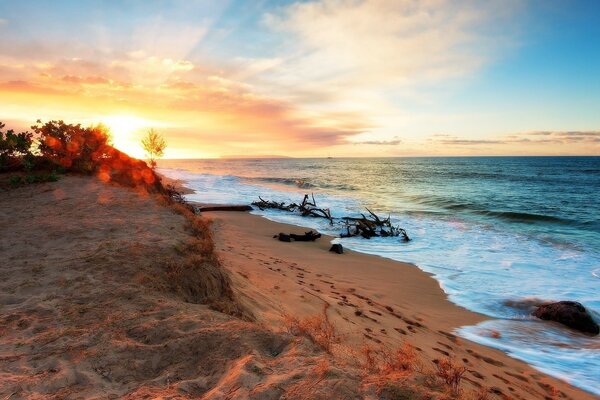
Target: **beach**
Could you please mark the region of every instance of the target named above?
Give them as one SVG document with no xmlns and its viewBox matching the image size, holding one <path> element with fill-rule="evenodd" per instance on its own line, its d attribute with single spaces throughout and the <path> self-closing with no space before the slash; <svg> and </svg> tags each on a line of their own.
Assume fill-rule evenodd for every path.
<svg viewBox="0 0 600 400">
<path fill-rule="evenodd" d="M 452 304 L 431 276 L 411 265 L 346 250 L 342 255 L 329 252 L 330 238 L 325 236 L 312 243 L 281 243 L 272 237 L 279 232 L 303 233 L 306 229 L 274 222 L 243 212 L 206 212 L 196 221 L 158 196 L 80 176 L 63 176 L 59 181 L 3 190 L 0 201 L 3 263 L 0 270 L 1 286 L 0 397 L 5 398 L 132 398 L 151 397 L 221 399 L 230 398 L 393 398 L 400 389 L 416 398 L 452 398 L 444 384 L 435 379 L 435 362 L 449 357 L 467 368 L 455 398 L 472 398 L 484 388 L 488 398 L 540 399 L 553 398 L 587 399 L 595 396 L 548 376 L 500 352 L 454 336 L 454 328 L 483 321 L 485 317 Z M 365 364 L 364 352 L 398 348 L 408 342 L 417 354 L 408 369 L 385 371 Z M 311 335 L 290 330 L 290 320 L 323 315 L 335 332 L 325 347 Z M 212 219 L 213 239 L 203 230 Z M 214 255 L 209 240 L 214 240 Z"/>
<path fill-rule="evenodd" d="M 216 241 L 226 267 L 231 271 L 235 289 L 244 305 L 251 309 L 258 319 L 272 326 L 282 326 L 282 314 L 311 315 L 320 313 L 325 306 L 329 317 L 344 338 L 345 345 L 355 348 L 365 345 L 396 347 L 399 343 L 408 342 L 416 347 L 425 363 L 449 355 L 462 362 L 469 368 L 464 380 L 466 386 L 474 390 L 484 387 L 492 388 L 498 398 L 542 399 L 554 397 L 580 399 L 596 397 L 544 374 L 502 352 L 455 336 L 452 332 L 461 326 L 475 324 L 486 319 L 484 315 L 473 313 L 450 302 L 435 280 L 413 265 L 346 250 L 340 255 L 329 251 L 331 237 L 323 237 L 315 242 L 280 242 L 272 237 L 279 232 L 302 234 L 309 229 L 273 222 L 261 217 L 244 213 L 213 212 L 205 214 L 215 221 Z M 490 331 L 490 336 L 503 334 Z"/>
</svg>

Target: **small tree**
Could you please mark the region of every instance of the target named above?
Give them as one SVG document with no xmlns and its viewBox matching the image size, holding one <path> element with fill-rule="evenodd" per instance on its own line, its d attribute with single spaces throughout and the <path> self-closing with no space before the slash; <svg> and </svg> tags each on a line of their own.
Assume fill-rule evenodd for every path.
<svg viewBox="0 0 600 400">
<path fill-rule="evenodd" d="M 27 131 L 26 132 L 16 133 L 11 129 L 4 132 L 3 129 L 6 125 L 0 122 L 0 171 L 21 167 L 26 159 L 31 156 L 31 148 L 33 141 L 33 134 Z"/>
<path fill-rule="evenodd" d="M 164 154 L 164 149 L 166 148 L 167 144 L 164 138 L 157 132 L 153 129 L 149 129 L 146 135 L 142 140 L 142 145 L 148 156 L 152 168 L 156 168 L 156 159 L 162 157 Z"/>
</svg>

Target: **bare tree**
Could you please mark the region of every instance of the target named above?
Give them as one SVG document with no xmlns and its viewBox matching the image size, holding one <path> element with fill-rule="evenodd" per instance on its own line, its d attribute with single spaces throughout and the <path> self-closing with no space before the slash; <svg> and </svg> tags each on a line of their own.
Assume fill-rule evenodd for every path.
<svg viewBox="0 0 600 400">
<path fill-rule="evenodd" d="M 167 146 L 165 139 L 159 133 L 153 129 L 149 129 L 145 137 L 141 141 L 142 145 L 148 156 L 152 168 L 156 168 L 156 159 L 162 157 L 164 154 L 164 150 Z"/>
</svg>

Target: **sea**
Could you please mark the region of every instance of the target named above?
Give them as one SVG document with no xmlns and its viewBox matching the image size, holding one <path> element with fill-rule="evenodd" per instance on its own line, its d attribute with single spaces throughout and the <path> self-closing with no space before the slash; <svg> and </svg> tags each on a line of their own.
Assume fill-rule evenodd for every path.
<svg viewBox="0 0 600 400">
<path fill-rule="evenodd" d="M 600 337 L 589 337 L 551 323 L 538 321 L 530 315 L 534 304 L 545 301 L 573 300 L 581 302 L 600 322 L 600 157 L 430 157 L 426 158 L 320 158 L 165 160 L 159 162 L 159 171 L 169 177 L 184 180 L 195 193 L 187 196 L 188 200 L 207 203 L 248 204 L 259 198 L 288 202 L 300 202 L 305 194 L 314 194 L 318 207 L 329 208 L 334 217 L 358 216 L 368 208 L 381 216 L 390 216 L 393 223 L 405 229 L 412 240 L 404 243 L 398 238 L 347 238 L 334 240 L 351 249 L 410 263 L 433 275 L 453 303 L 493 318 L 478 325 L 460 327 L 455 333 L 470 340 L 499 349 L 545 372 L 600 396 Z M 342 227 L 317 218 L 307 218 L 283 211 L 258 209 L 252 212 L 271 220 L 310 227 L 320 232 L 339 236 Z"/>
</svg>

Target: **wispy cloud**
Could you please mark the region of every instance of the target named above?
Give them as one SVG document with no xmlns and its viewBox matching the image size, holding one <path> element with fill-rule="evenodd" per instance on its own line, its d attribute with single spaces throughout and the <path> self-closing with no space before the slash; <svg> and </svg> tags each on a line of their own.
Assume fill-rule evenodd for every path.
<svg viewBox="0 0 600 400">
<path fill-rule="evenodd" d="M 402 140 L 396 137 L 397 138 L 395 138 L 391 140 L 373 140 L 357 141 L 353 141 L 352 144 L 357 145 L 367 145 L 388 146 L 394 146 L 398 145 L 402 143 Z"/>
<path fill-rule="evenodd" d="M 390 89 L 397 85 L 412 85 L 467 74 L 487 62 L 505 39 L 490 33 L 488 23 L 502 20 L 514 11 L 516 2 L 494 1 L 482 3 L 440 0 L 422 2 L 390 0 L 322 0 L 296 3 L 266 17 L 266 23 L 273 29 L 289 36 L 289 47 L 287 56 L 278 77 L 281 84 L 292 84 L 299 81 L 330 90 L 341 90 L 340 96 L 351 89 Z"/>
<path fill-rule="evenodd" d="M 445 145 L 467 146 L 478 145 L 506 145 L 522 143 L 525 144 L 545 144 L 549 143 L 562 144 L 569 144 L 586 142 L 591 143 L 595 143 L 600 142 L 600 131 L 534 131 L 505 135 L 497 139 L 483 140 L 462 138 L 450 135 L 434 135 L 428 140 L 430 141 Z"/>
<path fill-rule="evenodd" d="M 590 130 L 592 131 L 533 131 L 502 135 L 489 139 L 475 139 L 443 134 L 432 135 L 425 141 L 430 147 L 443 149 L 446 153 L 469 154 L 482 154 L 515 155 L 522 154 L 541 155 L 570 154 L 575 155 L 596 154 L 600 153 L 600 131 Z"/>
</svg>

